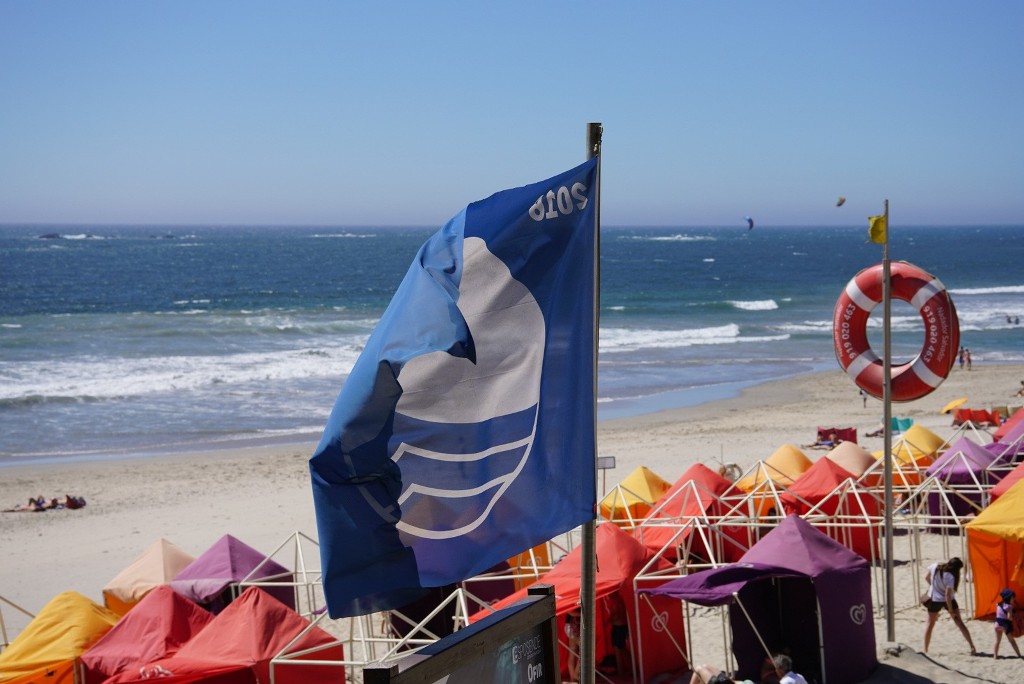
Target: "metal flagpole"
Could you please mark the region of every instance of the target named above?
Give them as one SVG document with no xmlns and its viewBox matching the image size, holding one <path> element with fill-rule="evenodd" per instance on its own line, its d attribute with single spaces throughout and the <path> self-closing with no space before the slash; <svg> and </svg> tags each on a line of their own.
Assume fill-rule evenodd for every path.
<svg viewBox="0 0 1024 684">
<path fill-rule="evenodd" d="M 885 238 L 883 245 L 883 369 L 884 440 L 883 444 L 884 466 L 884 483 L 885 515 L 884 522 L 885 544 L 885 604 L 887 631 L 887 641 L 895 642 L 894 606 L 893 521 L 894 500 L 892 483 L 893 469 L 892 439 L 891 378 L 891 292 L 889 246 L 889 203 L 886 198 L 884 205 Z"/>
<path fill-rule="evenodd" d="M 584 524 L 582 529 L 581 596 L 580 680 L 582 684 L 594 684 L 596 664 L 595 614 L 596 592 L 596 521 L 592 519 Z M 593 406 L 595 422 L 594 446 L 596 451 L 592 456 L 594 468 L 594 499 L 596 503 L 597 462 L 596 455 L 597 436 L 596 429 L 598 356 L 599 340 L 600 282 L 600 159 L 598 159 L 596 178 L 597 188 L 595 193 L 596 203 L 595 209 L 593 333 Z M 587 160 L 600 156 L 603 127 L 598 121 L 587 124 Z"/>
</svg>

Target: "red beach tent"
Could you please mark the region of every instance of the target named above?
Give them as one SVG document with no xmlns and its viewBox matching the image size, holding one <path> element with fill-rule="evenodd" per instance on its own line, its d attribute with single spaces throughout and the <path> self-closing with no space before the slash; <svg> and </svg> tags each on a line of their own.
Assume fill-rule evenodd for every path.
<svg viewBox="0 0 1024 684">
<path fill-rule="evenodd" d="M 689 551 L 706 561 L 733 562 L 745 553 L 751 543 L 744 528 L 726 525 L 718 521 L 730 508 L 719 498 L 733 487 L 733 483 L 698 462 L 689 468 L 655 504 L 649 515 L 634 531 L 634 536 L 650 550 L 657 553 L 670 544 Z M 714 524 L 706 530 L 707 544 L 704 538 L 689 540 L 696 528 L 694 524 L 688 525 L 680 534 L 679 527 L 692 520 L 696 524 L 705 519 Z"/>
<path fill-rule="evenodd" d="M 307 620 L 258 587 L 249 587 L 173 656 L 153 661 L 140 668 L 123 672 L 109 680 L 110 684 L 148 681 L 154 678 L 165 684 L 189 682 L 202 682 L 220 684 L 253 684 L 270 681 L 270 661 L 311 625 Z M 275 666 L 273 680 L 279 684 L 321 684 L 344 681 L 344 670 L 341 666 L 293 665 Z M 342 661 L 342 648 L 331 635 L 314 626 L 290 649 L 296 651 L 322 646 L 330 646 L 327 650 L 308 654 L 305 659 Z"/>
<path fill-rule="evenodd" d="M 638 601 L 633 581 L 636 576 L 653 557 L 653 553 L 616 525 L 605 523 L 598 526 L 596 532 L 597 571 L 595 596 L 597 600 L 595 620 L 596 645 L 595 656 L 599 663 L 612 651 L 610 639 L 611 627 L 604 607 L 612 594 L 618 594 L 627 608 L 629 625 L 629 648 L 646 681 L 658 674 L 685 667 L 685 661 L 673 643 L 672 638 L 681 643 L 685 632 L 681 614 L 670 600 L 649 603 L 645 600 Z M 564 617 L 572 610 L 578 608 L 581 586 L 581 547 L 577 547 L 538 580 L 555 587 L 556 613 L 559 619 L 560 657 L 563 677 L 567 675 L 567 654 L 564 641 Z M 490 607 L 471 616 L 470 621 L 474 622 L 525 597 L 528 589 L 522 589 L 495 603 Z M 671 564 L 661 559 L 655 569 L 668 569 Z M 667 624 L 667 630 L 655 618 L 655 611 Z M 642 655 L 638 657 L 640 641 L 643 645 Z"/>
<path fill-rule="evenodd" d="M 796 480 L 780 497 L 787 515 L 810 516 L 809 522 L 821 532 L 871 562 L 879 558 L 879 528 L 876 521 L 879 517 L 879 503 L 873 495 L 855 485 L 853 474 L 842 468 L 829 458 L 821 458 Z M 832 521 L 819 522 L 820 517 L 833 518 Z"/>
</svg>

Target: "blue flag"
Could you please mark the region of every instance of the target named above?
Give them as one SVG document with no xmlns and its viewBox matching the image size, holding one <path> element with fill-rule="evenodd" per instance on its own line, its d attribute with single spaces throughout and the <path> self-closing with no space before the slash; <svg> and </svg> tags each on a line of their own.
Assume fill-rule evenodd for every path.
<svg viewBox="0 0 1024 684">
<path fill-rule="evenodd" d="M 420 597 L 428 588 L 445 586 L 472 577 L 529 548 L 595 518 L 594 381 L 595 208 L 597 159 L 543 182 L 501 192 L 467 206 L 422 246 L 343 386 L 310 464 L 323 570 L 323 584 L 330 615 L 336 618 L 396 608 Z"/>
</svg>

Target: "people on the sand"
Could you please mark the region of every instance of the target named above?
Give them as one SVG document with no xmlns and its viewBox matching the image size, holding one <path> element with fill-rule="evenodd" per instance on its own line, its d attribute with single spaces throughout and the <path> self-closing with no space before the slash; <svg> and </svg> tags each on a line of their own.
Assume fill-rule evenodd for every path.
<svg viewBox="0 0 1024 684">
<path fill-rule="evenodd" d="M 578 682 L 580 671 L 580 653 L 581 615 L 579 608 L 573 608 L 566 616 L 565 621 L 564 632 L 566 637 L 568 654 L 567 661 L 567 666 L 569 674 L 569 681 Z"/>
<path fill-rule="evenodd" d="M 11 508 L 4 509 L 4 512 L 42 512 L 48 510 L 62 509 L 66 508 L 71 509 L 78 509 L 85 506 L 86 502 L 83 497 L 71 495 L 66 495 L 65 502 L 61 503 L 58 497 L 54 497 L 48 500 L 42 495 L 35 497 L 29 497 L 26 504 L 18 504 Z"/>
<path fill-rule="evenodd" d="M 928 567 L 925 579 L 929 594 L 925 606 L 927 610 L 927 620 L 924 637 L 924 653 L 928 652 L 932 632 L 940 612 L 943 608 L 947 609 L 954 622 L 969 645 L 971 655 L 977 654 L 970 632 L 961 617 L 958 604 L 955 597 L 955 593 L 959 587 L 960 575 L 963 565 L 962 560 L 956 556 L 943 563 L 934 563 Z"/>
<path fill-rule="evenodd" d="M 965 348 L 964 352 L 966 361 L 967 370 L 970 371 L 972 368 L 972 357 L 969 348 Z"/>
<path fill-rule="evenodd" d="M 689 684 L 754 684 L 750 679 L 740 680 L 734 679 L 727 673 L 718 668 L 705 664 L 694 669 Z"/>
<path fill-rule="evenodd" d="M 834 431 L 829 433 L 828 437 L 825 439 L 818 438 L 814 443 L 804 446 L 808 448 L 814 448 L 818 447 L 823 448 L 831 448 L 841 443 L 842 439 L 838 437 Z"/>
<path fill-rule="evenodd" d="M 1004 633 L 1018 658 L 1022 657 L 1020 651 L 1013 635 L 1013 613 L 1015 609 L 1015 591 L 1005 587 L 1000 593 L 1000 597 L 997 603 L 994 628 L 995 632 L 995 641 L 993 651 L 993 658 L 998 659 L 1000 643 Z"/>
<path fill-rule="evenodd" d="M 1024 380 L 1021 381 L 1021 386 L 1016 393 L 1015 397 L 1024 397 Z"/>
<path fill-rule="evenodd" d="M 805 678 L 801 675 L 793 671 L 791 658 L 785 654 L 779 654 L 773 658 L 776 673 L 779 678 L 779 684 L 808 684 Z"/>
<path fill-rule="evenodd" d="M 961 370 L 964 368 L 965 362 L 965 349 L 962 345 L 959 350 L 958 357 L 959 366 Z"/>
<path fill-rule="evenodd" d="M 26 504 L 18 504 L 11 508 L 4 511 L 6 512 L 38 512 L 46 510 L 45 501 L 41 498 L 29 497 Z"/>
<path fill-rule="evenodd" d="M 611 595 L 608 601 L 609 619 L 611 626 L 611 638 L 615 659 L 615 672 L 621 674 L 631 671 L 630 655 L 627 648 L 629 632 L 626 608 L 620 594 L 616 593 Z"/>
</svg>

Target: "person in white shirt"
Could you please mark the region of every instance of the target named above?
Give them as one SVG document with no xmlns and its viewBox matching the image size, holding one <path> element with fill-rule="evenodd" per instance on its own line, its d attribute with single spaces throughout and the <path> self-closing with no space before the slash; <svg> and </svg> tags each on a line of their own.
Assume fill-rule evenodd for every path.
<svg viewBox="0 0 1024 684">
<path fill-rule="evenodd" d="M 808 684 L 804 677 L 797 673 L 792 671 L 792 662 L 790 656 L 783 654 L 779 654 L 773 658 L 773 660 L 780 684 Z"/>
<path fill-rule="evenodd" d="M 930 594 L 928 602 L 924 604 L 928 612 L 924 638 L 924 653 L 928 652 L 932 631 L 942 609 L 946 608 L 957 626 L 969 645 L 971 655 L 978 655 L 969 630 L 961 618 L 958 604 L 955 597 L 955 593 L 959 586 L 960 574 L 963 564 L 960 558 L 955 557 L 950 559 L 945 563 L 935 563 L 929 566 L 924 580 L 928 585 Z"/>
</svg>

